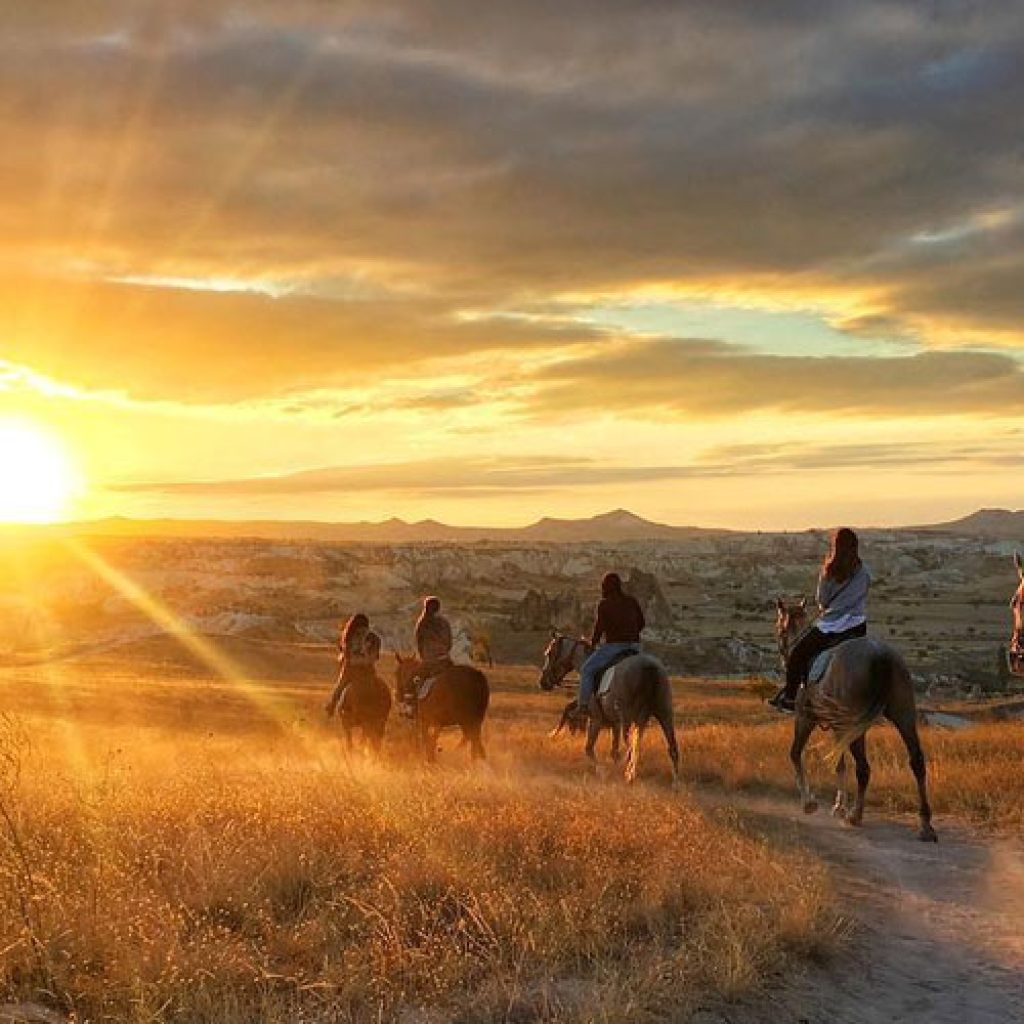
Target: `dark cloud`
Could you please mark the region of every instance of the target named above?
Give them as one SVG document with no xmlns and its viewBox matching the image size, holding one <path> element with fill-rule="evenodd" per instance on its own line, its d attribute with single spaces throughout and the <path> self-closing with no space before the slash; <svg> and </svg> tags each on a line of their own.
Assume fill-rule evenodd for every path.
<svg viewBox="0 0 1024 1024">
<path fill-rule="evenodd" d="M 48 279 L 36 288 L 9 290 L 1 355 L 85 383 L 119 386 L 142 396 L 228 398 L 278 392 L 346 374 L 351 364 L 404 367 L 427 355 L 562 344 L 570 333 L 494 320 L 467 325 L 455 316 L 462 308 L 516 308 L 560 292 L 623 289 L 651 280 L 687 283 L 758 275 L 787 287 L 873 293 L 876 309 L 848 321 L 850 330 L 922 339 L 927 325 L 1021 337 L 1021 232 L 984 219 L 992 209 L 1024 209 L 1017 117 L 1024 95 L 1024 4 L 722 0 L 487 4 L 437 1 L 209 3 L 17 4 L 0 31 L 0 120 L 7 140 L 0 154 L 0 261 Z M 141 300 L 109 285 L 68 283 L 69 266 L 87 275 L 208 275 L 307 282 L 318 294 L 278 298 L 147 290 Z M 368 267 L 402 285 L 402 295 L 359 305 L 328 294 L 340 264 Z M 959 388 L 961 407 L 979 407 L 967 390 L 995 397 L 997 369 L 969 353 L 965 363 L 926 359 L 900 368 L 938 388 L 940 373 L 968 367 L 986 382 Z M 786 380 L 818 381 L 810 365 L 769 363 L 761 367 L 783 395 Z M 866 361 L 824 371 L 894 393 Z M 724 407 L 740 404 L 728 390 L 735 359 L 723 373 Z M 927 405 L 911 383 L 904 393 L 915 409 Z"/>
<path fill-rule="evenodd" d="M 908 356 L 864 357 L 785 357 L 760 354 L 735 346 L 704 341 L 654 341 L 611 348 L 602 353 L 563 360 L 533 375 L 537 389 L 528 404 L 532 413 L 559 414 L 584 410 L 648 415 L 656 414 L 721 416 L 766 409 L 837 414 L 872 413 L 893 416 L 973 414 L 1008 416 L 1024 413 L 1024 368 L 1013 356 L 979 352 L 929 352 Z"/>
</svg>

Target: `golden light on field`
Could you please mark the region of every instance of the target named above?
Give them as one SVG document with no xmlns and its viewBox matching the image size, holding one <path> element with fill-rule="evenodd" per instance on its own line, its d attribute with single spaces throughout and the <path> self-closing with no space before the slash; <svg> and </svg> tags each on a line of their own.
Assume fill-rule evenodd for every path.
<svg viewBox="0 0 1024 1024">
<path fill-rule="evenodd" d="M 28 420 L 8 419 L 0 421 L 0 522 L 48 523 L 60 520 L 67 514 L 71 501 L 80 487 L 79 473 L 64 445 L 57 438 Z"/>
</svg>

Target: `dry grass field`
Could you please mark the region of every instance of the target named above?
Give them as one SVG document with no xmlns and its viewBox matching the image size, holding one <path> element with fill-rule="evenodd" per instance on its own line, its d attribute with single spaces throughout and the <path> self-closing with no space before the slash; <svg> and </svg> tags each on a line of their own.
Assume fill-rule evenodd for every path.
<svg viewBox="0 0 1024 1024">
<path fill-rule="evenodd" d="M 330 1021 L 625 1021 L 675 1019 L 704 1004 L 756 992 L 794 962 L 827 958 L 842 941 L 841 911 L 825 867 L 813 854 L 718 809 L 705 795 L 738 789 L 791 795 L 787 723 L 770 718 L 748 685 L 683 682 L 677 686 L 686 787 L 673 794 L 661 741 L 648 736 L 638 786 L 584 778 L 580 740 L 547 738 L 561 699 L 536 692 L 534 670 L 493 669 L 494 698 L 486 733 L 490 766 L 472 770 L 454 738 L 443 740 L 440 768 L 426 771 L 413 756 L 408 724 L 392 721 L 382 761 L 346 756 L 321 710 L 330 685 L 330 655 L 322 650 L 240 642 L 215 653 L 220 676 L 167 641 L 153 641 L 104 655 L 1 670 L 5 712 L 0 730 L 0 966 L 4 998 L 40 1001 L 84 1021 L 179 1022 Z M 956 734 L 928 732 L 937 811 L 1000 825 L 1021 824 L 1023 727 L 1005 725 Z M 878 731 L 871 812 L 913 810 L 911 781 L 892 737 Z"/>
</svg>

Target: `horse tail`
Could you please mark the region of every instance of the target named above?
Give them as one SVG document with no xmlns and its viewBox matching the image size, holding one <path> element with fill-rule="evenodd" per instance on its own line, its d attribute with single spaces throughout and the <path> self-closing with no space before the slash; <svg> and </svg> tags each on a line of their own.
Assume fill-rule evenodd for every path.
<svg viewBox="0 0 1024 1024">
<path fill-rule="evenodd" d="M 834 762 L 883 715 L 889 701 L 893 672 L 899 665 L 899 660 L 894 651 L 881 647 L 872 654 L 867 670 L 867 679 L 862 696 L 865 702 L 861 712 L 843 706 L 832 698 L 819 697 L 815 704 L 815 712 L 820 724 L 832 730 L 834 735 L 825 755 L 827 761 Z"/>
<path fill-rule="evenodd" d="M 645 659 L 641 667 L 641 679 L 638 687 L 636 709 L 636 725 L 643 727 L 655 713 L 662 684 L 662 671 L 656 663 Z"/>
</svg>

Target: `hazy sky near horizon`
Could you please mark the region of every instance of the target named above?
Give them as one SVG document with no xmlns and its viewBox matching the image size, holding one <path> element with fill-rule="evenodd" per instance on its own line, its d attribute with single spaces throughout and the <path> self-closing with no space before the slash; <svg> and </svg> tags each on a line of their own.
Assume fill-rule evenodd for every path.
<svg viewBox="0 0 1024 1024">
<path fill-rule="evenodd" d="M 0 21 L 0 416 L 28 420 L 62 439 L 89 482 L 68 514 L 339 519 L 430 516 L 455 523 L 512 524 L 621 506 L 667 522 L 764 528 L 930 521 L 991 504 L 1024 506 L 1024 156 L 1019 129 L 1024 93 L 1024 3 L 791 0 L 565 0 L 235 3 L 224 0 L 89 2 L 11 3 Z"/>
</svg>

